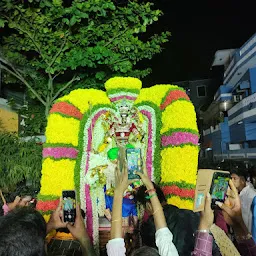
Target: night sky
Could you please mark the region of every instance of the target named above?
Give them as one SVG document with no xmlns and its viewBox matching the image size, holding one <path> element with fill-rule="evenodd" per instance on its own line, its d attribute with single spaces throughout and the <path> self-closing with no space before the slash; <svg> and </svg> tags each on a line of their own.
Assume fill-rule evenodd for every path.
<svg viewBox="0 0 256 256">
<path fill-rule="evenodd" d="M 151 26 L 149 33 L 156 33 L 167 30 L 172 33 L 169 43 L 165 44 L 165 50 L 160 54 L 155 56 L 150 62 L 153 73 L 143 80 L 144 85 L 152 85 L 158 83 L 170 83 L 176 81 L 210 78 L 216 76 L 216 69 L 210 70 L 214 55 L 217 50 L 241 47 L 256 31 L 255 10 L 253 1 L 225 0 L 186 1 L 168 0 L 157 0 L 156 7 L 164 11 L 164 16 L 159 20 L 157 24 Z M 138 66 L 148 65 L 148 61 L 142 63 Z"/>
</svg>

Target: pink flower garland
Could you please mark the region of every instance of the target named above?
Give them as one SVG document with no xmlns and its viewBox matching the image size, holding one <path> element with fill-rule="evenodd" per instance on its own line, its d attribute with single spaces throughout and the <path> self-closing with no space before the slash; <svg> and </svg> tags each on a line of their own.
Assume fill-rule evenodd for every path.
<svg viewBox="0 0 256 256">
<path fill-rule="evenodd" d="M 43 158 L 49 157 L 60 158 L 68 158 L 75 159 L 77 156 L 78 152 L 75 148 L 69 147 L 58 147 L 54 148 L 48 147 L 50 148 L 44 148 L 43 151 Z"/>
<path fill-rule="evenodd" d="M 93 229 L 93 222 L 92 203 L 90 193 L 90 189 L 88 184 L 86 184 L 85 187 L 86 205 L 87 224 L 87 227 L 88 233 L 92 241 L 92 239 L 94 230 Z M 92 124 L 88 129 L 88 138 L 87 151 L 86 151 L 88 155 L 87 155 L 85 171 L 85 176 L 88 171 L 89 167 L 89 161 L 91 148 L 92 142 L 92 132 L 94 127 L 97 120 L 102 114 L 106 112 L 106 110 L 101 110 L 94 116 L 91 122 L 92 122 Z"/>
<path fill-rule="evenodd" d="M 149 121 L 148 126 L 148 146 L 147 151 L 146 166 L 149 176 L 151 179 L 151 180 L 153 179 L 152 166 L 152 161 L 153 157 L 152 152 L 152 143 L 153 145 L 152 138 L 152 120 L 151 113 L 149 111 L 145 110 L 141 110 L 141 113 L 147 117 Z"/>
<path fill-rule="evenodd" d="M 111 102 L 114 102 L 125 98 L 125 99 L 133 101 L 137 100 L 136 99 L 136 97 L 124 95 L 123 96 L 119 96 L 111 98 L 111 95 L 110 98 Z"/>
<path fill-rule="evenodd" d="M 170 145 L 176 146 L 182 144 L 191 143 L 195 145 L 198 145 L 198 135 L 187 132 L 175 132 L 170 136 L 162 136 L 161 140 L 162 142 L 162 146 L 164 147 Z"/>
</svg>

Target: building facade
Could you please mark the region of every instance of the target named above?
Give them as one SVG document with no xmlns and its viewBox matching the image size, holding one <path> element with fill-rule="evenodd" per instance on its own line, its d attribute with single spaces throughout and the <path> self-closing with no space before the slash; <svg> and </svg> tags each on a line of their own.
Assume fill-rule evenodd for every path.
<svg viewBox="0 0 256 256">
<path fill-rule="evenodd" d="M 214 160 L 231 159 L 256 159 L 256 33 L 240 48 L 236 49 L 224 50 L 216 51 L 213 66 L 217 66 L 224 65 L 223 85 L 219 87 L 210 106 L 205 112 L 203 116 L 204 121 L 203 140 L 202 148 L 204 152 L 204 157 L 213 157 Z"/>
</svg>

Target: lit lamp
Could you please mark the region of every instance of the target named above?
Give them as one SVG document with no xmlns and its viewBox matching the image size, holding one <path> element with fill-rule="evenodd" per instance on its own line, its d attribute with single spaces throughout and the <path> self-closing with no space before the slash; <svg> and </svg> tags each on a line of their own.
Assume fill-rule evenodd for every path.
<svg viewBox="0 0 256 256">
<path fill-rule="evenodd" d="M 225 112 L 229 110 L 232 106 L 232 101 L 230 100 L 226 100 L 219 103 L 219 110 L 223 112 Z"/>
</svg>

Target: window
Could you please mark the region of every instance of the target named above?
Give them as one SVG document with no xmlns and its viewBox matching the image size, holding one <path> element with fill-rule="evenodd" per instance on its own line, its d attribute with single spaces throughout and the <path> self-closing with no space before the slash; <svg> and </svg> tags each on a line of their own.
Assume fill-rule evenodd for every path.
<svg viewBox="0 0 256 256">
<path fill-rule="evenodd" d="M 197 86 L 197 96 L 200 97 L 205 97 L 206 95 L 206 89 L 205 85 L 201 85 L 203 86 Z"/>
</svg>

